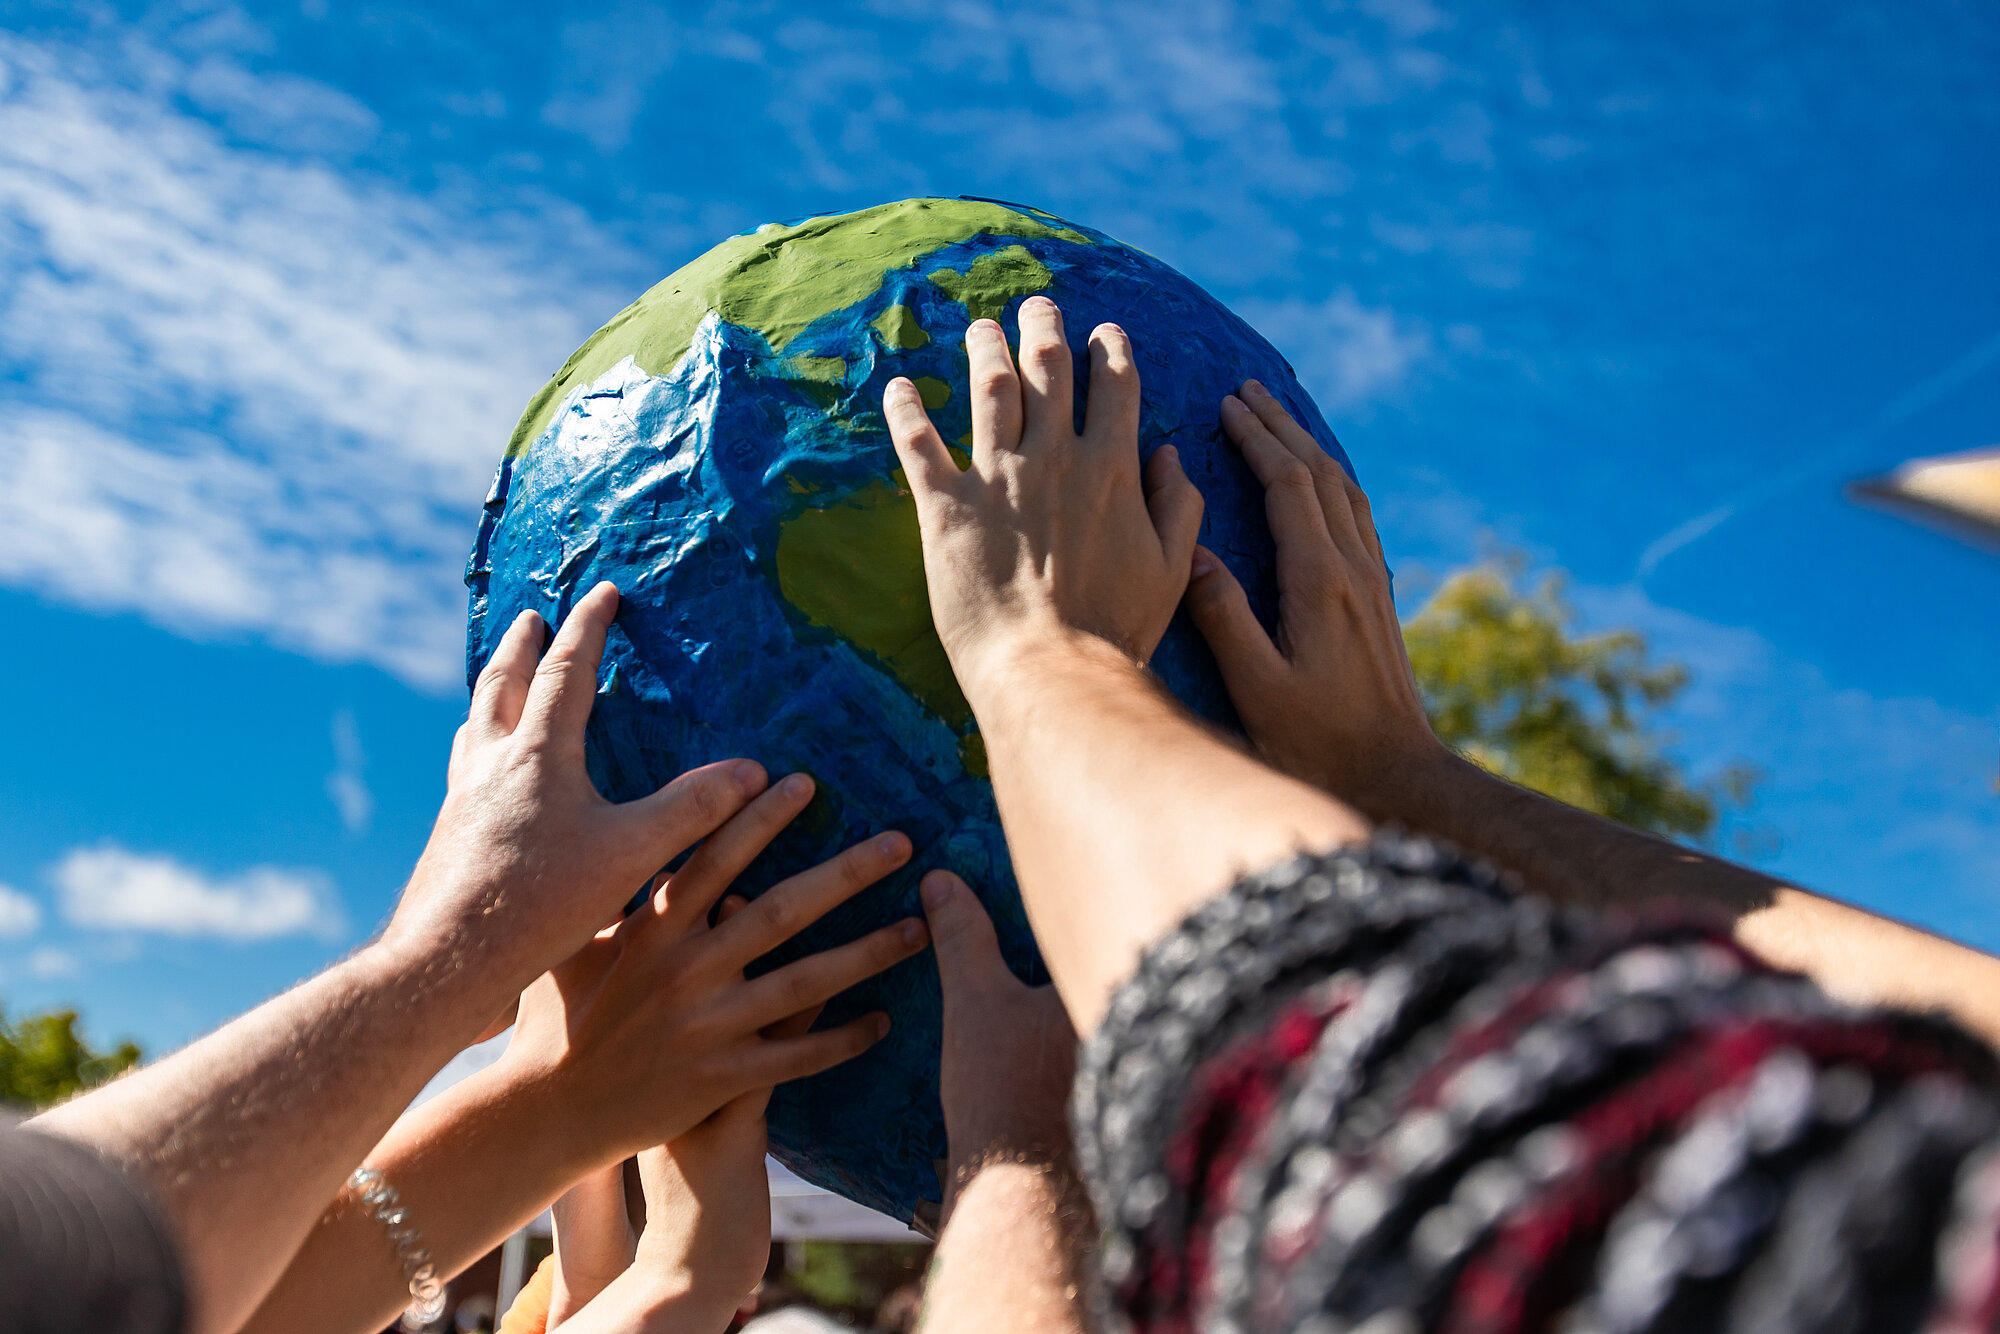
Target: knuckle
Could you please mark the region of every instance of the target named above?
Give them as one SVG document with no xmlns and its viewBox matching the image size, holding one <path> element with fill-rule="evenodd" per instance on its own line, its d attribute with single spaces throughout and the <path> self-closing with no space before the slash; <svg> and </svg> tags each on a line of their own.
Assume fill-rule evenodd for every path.
<svg viewBox="0 0 2000 1334">
<path fill-rule="evenodd" d="M 1274 488 L 1290 493 L 1306 496 L 1317 496 L 1316 484 L 1311 468 L 1294 457 L 1275 468 L 1272 483 Z"/>
</svg>

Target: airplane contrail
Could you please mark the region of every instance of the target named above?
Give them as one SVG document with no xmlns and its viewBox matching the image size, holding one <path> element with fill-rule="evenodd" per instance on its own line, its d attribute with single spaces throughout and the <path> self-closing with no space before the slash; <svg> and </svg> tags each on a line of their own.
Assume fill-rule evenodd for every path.
<svg viewBox="0 0 2000 1334">
<path fill-rule="evenodd" d="M 1831 469 L 1851 463 L 1877 434 L 1930 406 L 2000 358 L 2000 333 L 1996 333 L 1895 398 L 1859 429 L 1847 433 L 1835 440 L 1822 455 L 1807 459 L 1745 490 L 1661 535 L 1646 547 L 1639 558 L 1636 579 L 1642 583 L 1664 559 L 1682 550 L 1746 510 L 1751 509 Z"/>
</svg>

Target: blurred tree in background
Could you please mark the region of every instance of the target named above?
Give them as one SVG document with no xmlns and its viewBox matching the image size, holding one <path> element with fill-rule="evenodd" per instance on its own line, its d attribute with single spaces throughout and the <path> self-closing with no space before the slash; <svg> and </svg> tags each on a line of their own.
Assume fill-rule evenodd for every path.
<svg viewBox="0 0 2000 1334">
<path fill-rule="evenodd" d="M 78 1091 L 100 1084 L 140 1062 L 141 1048 L 128 1040 L 105 1052 L 94 1052 L 77 1031 L 78 1016 L 74 1010 L 60 1010 L 28 1015 L 11 1023 L 0 1009 L 0 1103 L 31 1108 L 45 1107 Z"/>
<path fill-rule="evenodd" d="M 1684 665 L 1652 662 L 1646 638 L 1632 629 L 1578 636 L 1561 574 L 1548 575 L 1531 591 L 1521 590 L 1521 561 L 1503 558 L 1450 575 L 1403 629 L 1410 662 L 1435 730 L 1442 740 L 1487 770 L 1576 806 L 1660 836 L 1706 840 L 1714 833 L 1722 811 L 1747 801 L 1755 774 L 1734 766 L 1713 783 L 1693 783 L 1652 728 L 1652 717 L 1684 691 L 1690 676 Z"/>
</svg>

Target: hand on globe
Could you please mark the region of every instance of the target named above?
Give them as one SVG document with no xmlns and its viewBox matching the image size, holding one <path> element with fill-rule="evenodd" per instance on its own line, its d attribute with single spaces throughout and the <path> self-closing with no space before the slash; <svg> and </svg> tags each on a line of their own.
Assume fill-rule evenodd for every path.
<svg viewBox="0 0 2000 1334">
<path fill-rule="evenodd" d="M 979 320 L 967 329 L 973 444 L 970 468 L 957 467 L 909 379 L 897 378 L 886 386 L 883 411 L 916 500 L 929 596 L 936 627 L 960 683 L 977 709 L 985 680 L 1005 671 L 1002 661 L 1012 649 L 1038 640 L 1078 633 L 1105 640 L 1142 664 L 1159 644 L 1185 589 L 1204 504 L 1171 446 L 1158 448 L 1141 478 L 1139 452 L 1140 383 L 1129 340 L 1116 324 L 1099 325 L 1090 336 L 1091 374 L 1085 429 L 1074 429 L 1072 362 L 1057 304 L 1038 295 L 1019 306 L 1020 362 L 1018 371 L 999 323 Z"/>
<path fill-rule="evenodd" d="M 732 882 L 810 800 L 813 784 L 797 774 L 747 806 L 635 910 L 524 992 L 514 1039 L 492 1075 L 548 1109 L 543 1120 L 580 1172 L 674 1139 L 745 1094 L 756 1092 L 754 1118 L 773 1085 L 822 1071 L 865 1051 L 888 1031 L 887 1016 L 875 1012 L 821 1032 L 803 1033 L 796 1019 L 845 989 L 923 950 L 930 941 L 922 920 L 912 917 L 749 979 L 744 968 L 909 860 L 911 844 L 901 833 L 881 834 L 776 885 L 713 927 L 708 913 Z"/>
<path fill-rule="evenodd" d="M 945 1217 L 968 1182 L 991 1162 L 1010 1161 L 1067 1171 L 1073 1158 L 1067 1113 L 1078 1040 L 1054 986 L 1031 987 L 1019 981 L 1005 965 L 991 920 L 982 904 L 958 875 L 942 870 L 929 873 L 920 889 L 935 946 L 943 998 L 940 1094 L 948 1135 Z"/>
<path fill-rule="evenodd" d="M 1212 649 L 1244 728 L 1263 759 L 1280 771 L 1328 791 L 1378 819 L 1392 815 L 1376 797 L 1381 784 L 1418 780 L 1426 767 L 1450 758 L 1429 727 L 1411 672 L 1369 503 L 1361 489 L 1262 385 L 1253 380 L 1222 402 L 1223 428 L 1266 489 L 1266 509 L 1277 552 L 1279 640 L 1264 632 L 1240 583 L 1222 562 L 1198 547 L 1187 597 L 1189 615 Z"/>
<path fill-rule="evenodd" d="M 493 1008 L 547 969 L 578 951 L 663 866 L 723 823 L 767 785 L 763 768 L 744 759 L 695 768 L 641 800 L 616 805 L 598 794 L 585 770 L 584 729 L 595 699 L 597 669 L 619 594 L 602 582 L 577 601 L 546 654 L 536 661 L 546 628 L 539 615 L 527 611 L 518 616 L 477 681 L 466 722 L 454 739 L 445 802 L 383 939 L 447 961 L 453 975 L 475 978 L 494 992 Z"/>
</svg>

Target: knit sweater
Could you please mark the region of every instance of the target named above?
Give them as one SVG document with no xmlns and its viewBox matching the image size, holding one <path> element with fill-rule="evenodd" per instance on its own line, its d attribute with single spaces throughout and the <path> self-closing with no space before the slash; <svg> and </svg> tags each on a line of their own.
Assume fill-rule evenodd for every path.
<svg viewBox="0 0 2000 1334">
<path fill-rule="evenodd" d="M 1074 1103 L 1076 1142 L 1102 1225 L 1100 1316 L 1104 1328 L 1162 1334 L 1360 1334 L 1691 1331 L 1956 1331 L 1995 1328 L 2000 1301 L 2000 1078 L 1990 1050 L 1939 1018 L 1841 1007 L 1803 978 L 1770 970 L 1731 941 L 1723 924 L 1676 907 L 1614 917 L 1557 909 L 1429 841 L 1381 835 L 1368 846 L 1295 861 L 1242 881 L 1151 947 L 1082 1054 Z"/>
</svg>

